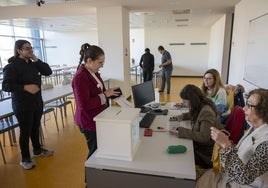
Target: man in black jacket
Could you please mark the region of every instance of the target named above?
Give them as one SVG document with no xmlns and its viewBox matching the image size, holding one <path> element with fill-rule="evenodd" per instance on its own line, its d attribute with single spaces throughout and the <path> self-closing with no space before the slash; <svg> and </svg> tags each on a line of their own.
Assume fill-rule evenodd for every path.
<svg viewBox="0 0 268 188">
<path fill-rule="evenodd" d="M 2 89 L 7 92 L 11 92 L 12 103 L 12 107 L 15 115 L 19 123 L 20 133 L 19 139 L 19 143 L 21 151 L 22 159 L 20 165 L 25 169 L 32 169 L 35 165 L 31 158 L 29 150 L 29 138 L 31 138 L 33 149 L 33 156 L 48 156 L 53 155 L 53 151 L 42 148 L 40 143 L 39 136 L 39 132 L 40 122 L 43 112 L 43 102 L 41 92 L 41 75 L 49 76 L 52 72 L 52 71 L 48 64 L 43 62 L 34 55 L 30 42 L 23 40 L 17 40 L 15 43 L 14 52 L 14 56 L 9 59 L 8 64 L 4 67 L 3 72 L 3 76 Z"/>
<path fill-rule="evenodd" d="M 143 69 L 143 80 L 144 82 L 152 80 L 153 73 L 154 67 L 154 56 L 150 53 L 150 49 L 146 47 L 145 52 L 141 57 L 140 62 L 139 64 L 142 69 Z"/>
</svg>

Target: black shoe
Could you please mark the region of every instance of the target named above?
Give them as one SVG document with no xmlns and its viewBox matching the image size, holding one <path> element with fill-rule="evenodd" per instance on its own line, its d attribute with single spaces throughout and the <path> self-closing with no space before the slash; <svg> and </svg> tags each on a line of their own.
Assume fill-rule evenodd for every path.
<svg viewBox="0 0 268 188">
<path fill-rule="evenodd" d="M 157 91 L 160 93 L 161 93 L 164 91 L 162 90 Z"/>
<path fill-rule="evenodd" d="M 170 94 L 170 92 L 167 92 L 167 94 Z"/>
</svg>

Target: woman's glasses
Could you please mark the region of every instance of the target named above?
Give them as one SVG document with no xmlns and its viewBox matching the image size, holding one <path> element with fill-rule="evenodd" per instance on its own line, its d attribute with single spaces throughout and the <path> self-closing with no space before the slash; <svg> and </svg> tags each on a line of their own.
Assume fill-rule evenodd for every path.
<svg viewBox="0 0 268 188">
<path fill-rule="evenodd" d="M 28 51 L 30 50 L 33 50 L 33 47 L 25 47 L 21 49 Z"/>
</svg>

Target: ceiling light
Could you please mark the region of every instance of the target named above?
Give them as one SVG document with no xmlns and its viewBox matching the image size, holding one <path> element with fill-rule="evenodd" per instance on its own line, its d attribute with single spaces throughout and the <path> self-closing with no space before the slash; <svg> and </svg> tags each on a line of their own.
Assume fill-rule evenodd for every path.
<svg viewBox="0 0 268 188">
<path fill-rule="evenodd" d="M 175 22 L 185 22 L 189 21 L 189 19 L 175 19 Z"/>
<path fill-rule="evenodd" d="M 172 13 L 175 14 L 190 14 L 190 9 L 185 9 L 181 10 L 172 10 Z"/>
<path fill-rule="evenodd" d="M 45 4 L 45 1 L 43 0 L 36 0 L 36 2 L 37 6 L 41 7 L 42 4 Z"/>
</svg>

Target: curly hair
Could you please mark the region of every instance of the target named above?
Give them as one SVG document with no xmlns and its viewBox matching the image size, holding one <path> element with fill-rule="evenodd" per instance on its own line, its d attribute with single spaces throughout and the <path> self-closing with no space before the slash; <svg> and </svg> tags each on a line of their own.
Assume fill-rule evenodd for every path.
<svg viewBox="0 0 268 188">
<path fill-rule="evenodd" d="M 211 97 L 214 97 L 217 93 L 219 89 L 220 88 L 224 88 L 225 90 L 225 87 L 221 80 L 221 78 L 219 72 L 215 69 L 210 69 L 208 70 L 204 73 L 203 77 L 205 77 L 205 75 L 210 73 L 211 74 L 212 74 L 214 82 L 214 85 L 211 93 Z M 204 81 L 201 86 L 201 89 L 203 93 L 207 95 L 207 90 L 209 89 L 205 86 Z"/>
<path fill-rule="evenodd" d="M 101 56 L 104 55 L 104 51 L 100 47 L 93 45 L 87 44 L 89 43 L 85 43 L 81 46 L 80 53 L 79 51 L 80 57 L 79 64 L 77 68 L 78 69 L 84 60 L 85 63 L 88 59 L 89 58 L 91 58 L 93 61 L 97 59 Z"/>
<path fill-rule="evenodd" d="M 256 105 L 255 110 L 257 117 L 261 118 L 265 123 L 268 123 L 268 89 L 258 88 L 259 89 L 255 89 L 251 91 L 250 91 L 247 97 L 249 98 L 253 94 L 257 96 L 258 100 L 258 104 Z"/>
<path fill-rule="evenodd" d="M 191 116 L 191 120 L 195 122 L 202 108 L 206 105 L 210 106 L 213 110 L 215 112 L 215 116 L 217 116 L 217 111 L 214 103 L 208 98 L 206 96 L 204 93 L 202 93 L 201 89 L 194 85 L 188 84 L 182 89 L 180 93 L 180 97 L 184 100 L 188 100 L 190 104 L 189 111 Z"/>
</svg>

